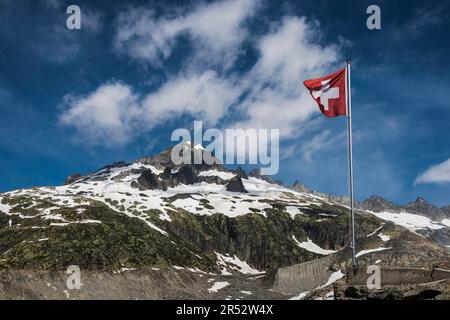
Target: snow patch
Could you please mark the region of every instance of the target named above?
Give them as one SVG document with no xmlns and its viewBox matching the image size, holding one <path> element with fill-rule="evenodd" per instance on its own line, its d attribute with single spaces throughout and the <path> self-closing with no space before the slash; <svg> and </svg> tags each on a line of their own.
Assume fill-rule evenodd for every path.
<svg viewBox="0 0 450 320">
<path fill-rule="evenodd" d="M 311 291 L 309 291 L 303 292 L 298 295 L 291 298 L 288 300 L 301 300 L 303 299 L 312 292 L 326 287 L 330 285 L 344 277 L 346 275 L 340 270 L 337 271 L 332 273 L 326 283 L 322 285 L 320 285 Z"/>
<path fill-rule="evenodd" d="M 4 204 L 0 203 L 0 211 L 4 212 L 6 215 L 10 215 L 9 214 L 12 207 L 10 205 L 6 204 Z M 1 202 L 1 198 L 0 200 Z"/>
<path fill-rule="evenodd" d="M 365 237 L 370 237 L 374 235 L 384 227 L 384 224 L 382 225 L 378 228 L 368 235 Z"/>
<path fill-rule="evenodd" d="M 296 239 L 294 235 L 292 235 L 292 237 L 294 241 L 299 247 L 311 252 L 323 255 L 326 255 L 337 252 L 334 250 L 330 250 L 324 249 L 319 246 L 309 239 L 305 242 L 300 242 Z"/>
<path fill-rule="evenodd" d="M 379 238 L 384 242 L 390 241 L 391 240 L 390 236 L 386 235 L 382 233 L 381 233 L 377 235 L 379 236 L 377 237 L 381 237 Z"/>
<path fill-rule="evenodd" d="M 356 254 L 356 258 L 357 258 L 364 255 L 371 253 L 378 252 L 386 250 L 393 249 L 390 247 L 381 247 L 379 248 L 363 250 L 359 252 Z"/>
<path fill-rule="evenodd" d="M 340 270 L 337 271 L 332 273 L 329 278 L 328 281 L 324 284 L 318 287 L 318 289 L 321 289 L 326 287 L 332 284 L 338 280 L 339 280 L 345 276 L 345 274 Z"/>
<path fill-rule="evenodd" d="M 223 275 L 232 275 L 227 269 L 235 270 L 243 274 L 254 275 L 264 274 L 266 271 L 260 271 L 249 266 L 247 262 L 240 260 L 235 254 L 233 258 L 227 254 L 223 255 L 216 252 L 217 262 L 221 269 Z"/>
<path fill-rule="evenodd" d="M 450 227 L 450 219 L 443 219 L 441 222 L 441 224 L 446 225 L 444 226 Z"/>
<path fill-rule="evenodd" d="M 226 287 L 231 284 L 228 282 L 215 282 L 211 288 L 209 289 L 208 290 L 209 293 L 213 293 L 217 292 L 222 289 Z"/>
<path fill-rule="evenodd" d="M 294 219 L 296 215 L 301 214 L 303 214 L 299 208 L 294 206 L 286 206 L 286 212 L 290 214 L 291 218 Z"/>
</svg>

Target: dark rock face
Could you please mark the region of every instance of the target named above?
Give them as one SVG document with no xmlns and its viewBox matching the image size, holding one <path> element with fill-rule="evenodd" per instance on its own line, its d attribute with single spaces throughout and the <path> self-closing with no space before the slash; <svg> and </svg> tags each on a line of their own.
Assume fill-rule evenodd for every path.
<svg viewBox="0 0 450 320">
<path fill-rule="evenodd" d="M 312 193 L 312 190 L 307 187 L 301 183 L 300 183 L 297 179 L 291 187 L 294 191 L 306 193 Z"/>
<path fill-rule="evenodd" d="M 173 164 L 171 160 L 171 148 L 169 148 L 156 155 L 142 158 L 137 161 L 136 162 L 149 165 L 152 165 L 160 169 L 173 166 Z"/>
<path fill-rule="evenodd" d="M 448 206 L 442 207 L 441 209 L 445 214 L 447 217 L 448 218 L 450 218 L 450 205 Z"/>
<path fill-rule="evenodd" d="M 141 188 L 141 189 L 150 190 L 160 189 L 160 185 L 158 182 L 158 177 L 154 174 L 153 174 L 151 170 L 144 170 L 141 175 L 137 180 L 138 183 Z"/>
<path fill-rule="evenodd" d="M 439 208 L 429 203 L 424 199 L 422 197 L 418 197 L 414 202 L 407 203 L 404 207 L 409 211 L 416 212 L 428 217 L 434 220 L 440 220 L 446 218 L 446 213 L 444 212 Z"/>
<path fill-rule="evenodd" d="M 226 185 L 226 190 L 232 192 L 248 193 L 243 184 L 242 181 L 241 177 L 238 175 L 236 175 L 236 176 L 230 179 Z"/>
<path fill-rule="evenodd" d="M 176 173 L 172 175 L 172 178 L 176 184 L 180 183 L 188 185 L 196 183 L 198 180 L 196 172 L 193 166 L 191 165 L 182 165 Z"/>
<path fill-rule="evenodd" d="M 68 185 L 81 179 L 82 177 L 82 175 L 78 173 L 74 174 L 73 174 L 67 177 L 64 183 L 64 185 Z"/>
<path fill-rule="evenodd" d="M 166 167 L 163 172 L 162 176 L 160 177 L 163 179 L 170 179 L 172 174 L 171 171 L 172 171 L 170 167 Z"/>
<path fill-rule="evenodd" d="M 124 167 L 128 165 L 130 165 L 124 161 L 117 161 L 119 162 L 114 162 L 113 164 L 105 166 L 106 167 L 100 168 L 102 169 L 106 169 L 119 168 Z"/>
<path fill-rule="evenodd" d="M 216 168 L 221 168 L 224 166 L 218 162 L 220 161 L 214 158 L 212 154 L 207 150 L 199 150 L 192 147 L 190 143 L 186 143 L 180 151 L 180 156 L 181 154 L 190 153 L 190 162 L 180 165 L 193 165 L 196 170 L 206 170 Z M 173 163 L 171 157 L 174 147 L 171 147 L 154 156 L 150 156 L 142 158 L 136 161 L 138 163 L 152 165 L 161 170 L 163 170 L 168 167 L 172 169 L 176 169 L 181 166 Z M 213 164 L 207 164 L 202 160 L 207 157 L 215 160 Z"/>
<path fill-rule="evenodd" d="M 360 203 L 360 207 L 365 210 L 368 210 L 376 212 L 391 211 L 397 211 L 401 209 L 400 206 L 396 205 L 393 203 L 381 197 L 374 195 Z"/>
</svg>

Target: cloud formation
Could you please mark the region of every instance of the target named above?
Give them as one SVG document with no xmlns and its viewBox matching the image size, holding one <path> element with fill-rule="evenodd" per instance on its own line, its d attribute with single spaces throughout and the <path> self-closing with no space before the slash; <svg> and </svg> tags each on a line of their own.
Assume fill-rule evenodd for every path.
<svg viewBox="0 0 450 320">
<path fill-rule="evenodd" d="M 133 124 L 139 115 L 139 111 L 138 100 L 129 86 L 117 82 L 103 84 L 98 89 L 86 96 L 79 96 L 67 95 L 64 99 L 63 107 L 68 107 L 60 118 L 60 122 L 65 125 L 69 125 L 75 127 L 78 131 L 82 142 L 93 145 L 102 144 L 109 146 L 127 143 L 131 139 L 133 130 Z"/>
<path fill-rule="evenodd" d="M 197 61 L 213 63 L 230 64 L 234 61 L 235 56 L 240 44 L 248 34 L 244 26 L 244 21 L 253 15 L 257 7 L 257 0 L 228 0 L 199 5 L 188 12 L 179 11 L 177 16 L 171 14 L 159 15 L 152 9 L 144 7 L 133 7 L 119 14 L 117 21 L 117 31 L 115 36 L 114 45 L 117 52 L 128 55 L 133 58 L 147 61 L 153 64 L 157 64 L 170 56 L 177 42 L 177 37 L 188 36 L 194 45 L 194 55 Z"/>
<path fill-rule="evenodd" d="M 443 183 L 450 182 L 450 158 L 442 163 L 432 166 L 423 173 L 417 177 L 414 183 L 414 184 L 427 183 Z"/>
<path fill-rule="evenodd" d="M 210 126 L 224 126 L 232 128 L 280 129 L 281 138 L 294 138 L 302 129 L 301 124 L 318 111 L 302 84 L 305 78 L 319 75 L 334 67 L 340 55 L 339 44 L 325 46 L 318 44 L 321 34 L 318 23 L 302 17 L 287 16 L 273 23 L 269 31 L 258 37 L 251 36 L 248 21 L 255 15 L 258 8 L 254 0 L 225 0 L 218 2 L 200 5 L 190 12 L 180 12 L 175 16 L 158 15 L 150 9 L 132 8 L 118 15 L 116 22 L 118 26 L 114 42 L 115 51 L 156 67 L 161 67 L 161 62 L 169 58 L 181 35 L 188 35 L 192 46 L 192 51 L 183 56 L 183 63 L 176 74 L 167 74 L 166 82 L 153 92 L 139 92 L 124 83 L 106 83 L 91 93 L 79 98 L 67 99 L 60 123 L 74 127 L 85 137 L 90 137 L 90 143 L 108 145 L 128 143 L 135 136 L 151 130 L 160 124 L 188 114 Z M 258 54 L 255 62 L 244 73 L 235 64 L 241 44 L 246 41 L 247 49 L 253 49 Z M 120 94 L 115 93 L 113 88 L 119 90 Z M 107 113 L 106 120 L 100 118 Z"/>
</svg>

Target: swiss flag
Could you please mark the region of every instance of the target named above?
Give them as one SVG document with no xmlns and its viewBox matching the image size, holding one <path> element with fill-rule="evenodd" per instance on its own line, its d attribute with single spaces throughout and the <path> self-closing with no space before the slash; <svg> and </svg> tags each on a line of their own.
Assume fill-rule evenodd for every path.
<svg viewBox="0 0 450 320">
<path fill-rule="evenodd" d="M 324 77 L 314 79 L 306 80 L 303 82 L 306 87 L 319 106 L 320 109 L 323 114 L 328 117 L 336 117 L 340 115 L 347 115 L 346 93 L 346 70 L 345 68 L 334 73 Z"/>
</svg>

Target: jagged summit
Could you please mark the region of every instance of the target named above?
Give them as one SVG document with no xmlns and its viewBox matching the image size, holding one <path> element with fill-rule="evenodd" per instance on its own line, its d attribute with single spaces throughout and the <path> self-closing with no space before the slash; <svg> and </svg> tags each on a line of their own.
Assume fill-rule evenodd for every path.
<svg viewBox="0 0 450 320">
<path fill-rule="evenodd" d="M 405 213 L 414 214 L 426 217 L 434 221 L 438 222 L 442 220 L 450 218 L 450 206 L 441 208 L 439 208 L 428 202 L 422 197 L 417 197 L 415 201 L 410 202 L 404 205 L 398 205 L 383 198 L 376 195 L 374 195 L 359 204 L 362 209 L 380 213 L 384 212 L 397 213 Z M 450 233 L 447 237 L 450 239 Z"/>
<path fill-rule="evenodd" d="M 211 152 L 205 149 L 201 144 L 193 145 L 189 140 L 180 145 L 175 145 L 164 150 L 158 154 L 141 158 L 135 161 L 135 163 L 140 163 L 148 165 L 152 165 L 159 169 L 165 170 L 163 168 L 169 167 L 173 169 L 180 167 L 180 165 L 173 163 L 172 158 L 172 152 L 176 152 L 176 154 L 182 156 L 187 153 L 191 163 L 198 167 L 199 166 L 208 167 L 222 168 L 223 166 L 218 159 L 213 156 Z M 208 164 L 203 160 L 207 157 L 214 160 L 214 164 Z"/>
<path fill-rule="evenodd" d="M 447 216 L 446 212 L 435 206 L 426 201 L 425 199 L 421 197 L 417 197 L 415 201 L 407 203 L 404 207 L 406 210 L 419 213 L 423 215 L 431 218 L 436 220 L 440 220 L 446 218 Z"/>
<path fill-rule="evenodd" d="M 400 206 L 397 205 L 381 197 L 376 195 L 372 195 L 371 197 L 367 199 L 360 203 L 360 207 L 366 210 L 375 211 L 373 212 L 393 211 L 397 211 L 401 209 Z"/>
<path fill-rule="evenodd" d="M 323 198 L 328 200 L 329 201 L 343 204 L 348 205 L 350 204 L 350 200 L 348 196 L 341 196 L 324 193 L 315 191 L 309 188 L 300 182 L 300 181 L 296 180 L 292 185 L 290 188 L 298 192 L 306 193 L 315 195 Z"/>
</svg>

